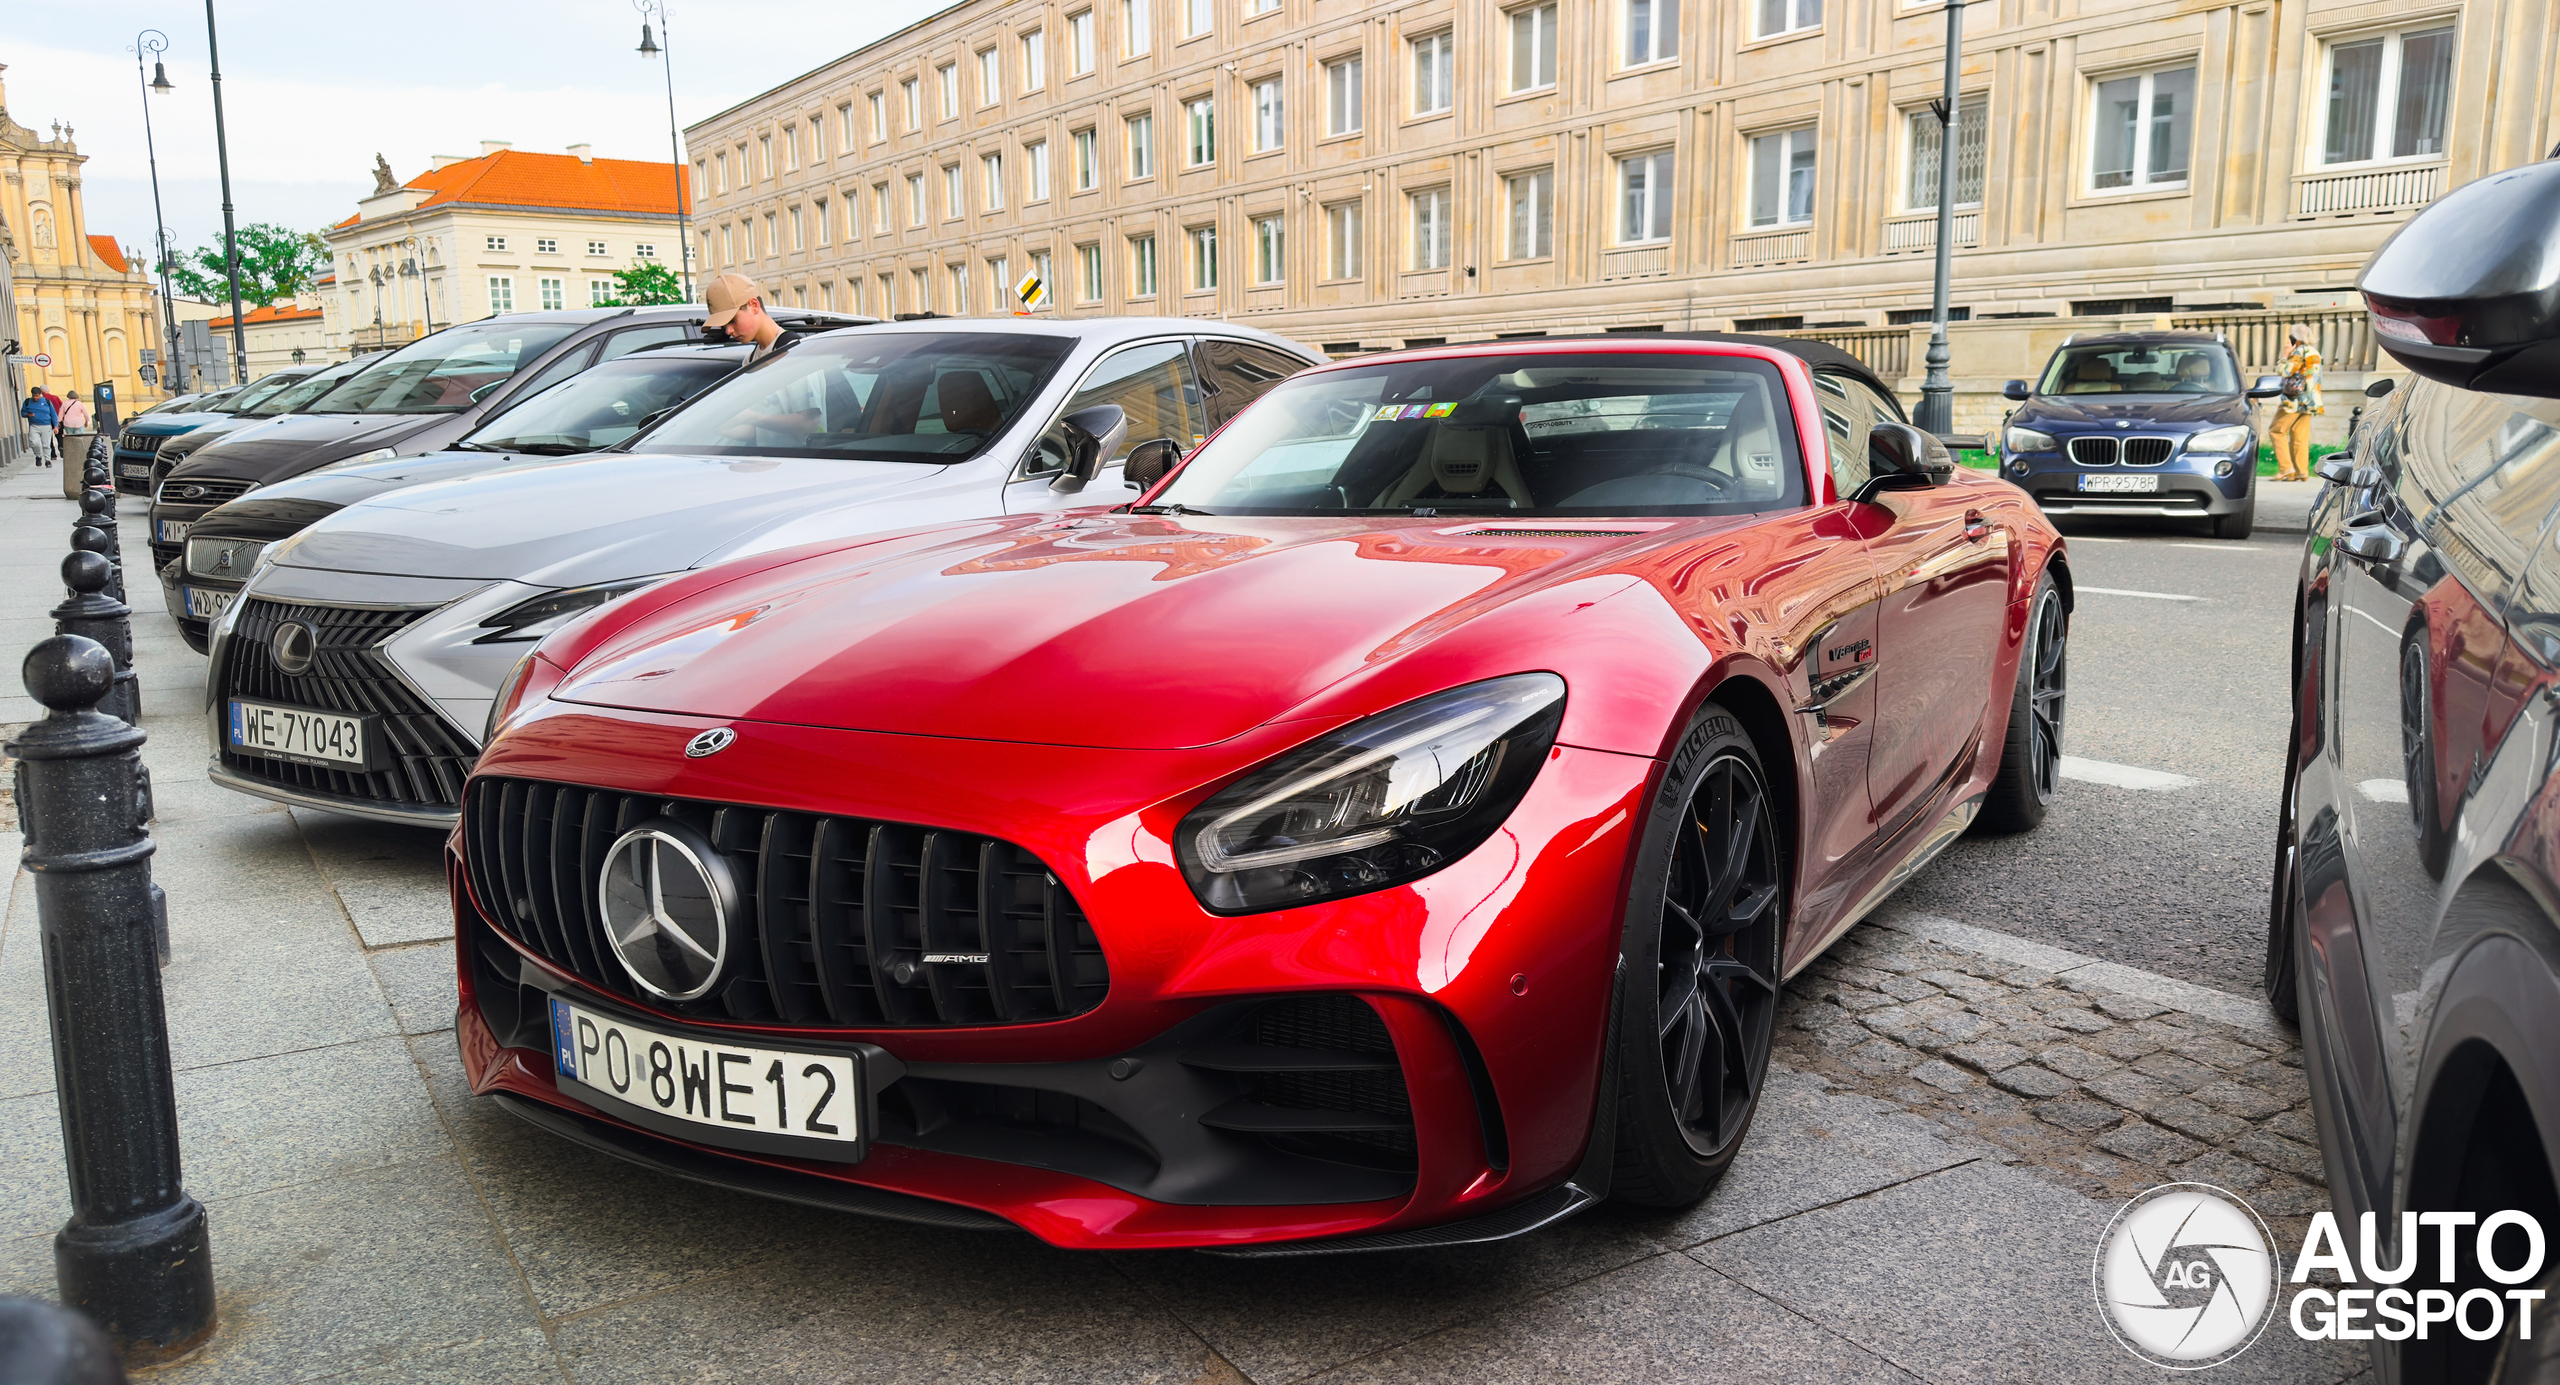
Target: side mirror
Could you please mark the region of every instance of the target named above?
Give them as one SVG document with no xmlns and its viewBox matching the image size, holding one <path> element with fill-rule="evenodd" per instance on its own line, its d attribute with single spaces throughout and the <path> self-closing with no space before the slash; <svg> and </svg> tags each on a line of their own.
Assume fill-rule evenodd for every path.
<svg viewBox="0 0 2560 1385">
<path fill-rule="evenodd" d="M 1889 490 L 1922 489 L 1944 484 L 1953 475 L 1953 460 L 1944 445 L 1935 437 L 1911 425 L 1890 422 L 1873 425 L 1869 438 L 1869 479 L 1851 499 L 1870 504 L 1878 493 Z"/>
<path fill-rule="evenodd" d="M 2386 398 L 2396 390 L 2396 382 L 2392 377 L 2385 376 L 2369 381 L 2364 390 L 2365 396 L 2372 399 Z"/>
<path fill-rule="evenodd" d="M 1139 445 L 1129 453 L 1123 467 L 1124 480 L 1141 491 L 1149 489 L 1166 475 L 1180 459 L 1182 453 L 1172 439 L 1159 438 Z"/>
<path fill-rule="evenodd" d="M 2341 486 L 2348 486 L 2354 483 L 2355 472 L 2352 455 L 2344 451 L 2328 455 L 2314 466 L 2314 474 L 2322 480 Z"/>
<path fill-rule="evenodd" d="M 2544 161 L 2497 172 L 2455 189 L 2410 217 L 2367 263 L 2357 282 L 2373 322 L 2377 344 L 2416 374 L 2461 388 L 2542 397 L 2560 397 L 2560 162 Z"/>
<path fill-rule="evenodd" d="M 2011 401 L 2026 401 L 2031 397 L 2027 383 L 2021 379 L 2011 379 L 2004 384 L 2002 392 L 2004 398 Z"/>
<path fill-rule="evenodd" d="M 1118 405 L 1103 404 L 1091 406 L 1063 416 L 1059 422 L 1068 443 L 1068 462 L 1051 484 L 1052 491 L 1069 494 L 1080 492 L 1098 472 L 1102 462 L 1120 442 L 1126 431 L 1126 412 Z"/>
<path fill-rule="evenodd" d="M 2247 398 L 2256 399 L 2279 397 L 2283 391 L 2281 378 L 2270 373 L 2257 376 L 2246 393 Z"/>
</svg>

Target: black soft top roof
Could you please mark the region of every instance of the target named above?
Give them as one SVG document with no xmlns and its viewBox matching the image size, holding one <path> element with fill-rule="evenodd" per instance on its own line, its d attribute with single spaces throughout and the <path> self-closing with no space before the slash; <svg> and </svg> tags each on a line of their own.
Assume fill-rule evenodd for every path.
<svg viewBox="0 0 2560 1385">
<path fill-rule="evenodd" d="M 1855 356 L 1841 348 L 1824 341 L 1768 335 L 1704 332 L 1646 332 L 1642 333 L 1587 333 L 1517 339 L 1522 342 L 1603 341 L 1619 346 L 1658 341 L 1681 341 L 1754 345 L 1795 355 L 1817 370 L 1843 374 L 1869 385 L 1884 397 L 1900 403 L 1895 389 Z"/>
</svg>

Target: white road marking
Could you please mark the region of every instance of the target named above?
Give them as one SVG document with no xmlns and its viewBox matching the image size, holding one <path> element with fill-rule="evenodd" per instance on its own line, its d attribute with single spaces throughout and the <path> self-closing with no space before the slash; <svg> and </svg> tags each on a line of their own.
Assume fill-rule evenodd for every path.
<svg viewBox="0 0 2560 1385">
<path fill-rule="evenodd" d="M 2075 593 L 2080 593 L 2186 602 L 2206 602 L 2212 599 L 2197 596 L 2080 585 L 2074 587 Z"/>
<path fill-rule="evenodd" d="M 2377 803 L 2406 805 L 2410 800 L 2407 786 L 2404 780 L 2376 778 L 2359 782 L 2355 787 L 2368 800 Z"/>
<path fill-rule="evenodd" d="M 2161 545 L 2228 553 L 2240 553 L 2292 555 L 2295 551 L 2292 547 L 2280 545 L 2258 545 L 2242 542 L 2210 543 L 2174 541 Z"/>
<path fill-rule="evenodd" d="M 2194 778 L 2162 771 L 2064 755 L 2060 760 L 2059 772 L 2063 777 L 2120 788 L 2140 790 L 2175 790 L 2193 786 L 2201 782 Z"/>
</svg>

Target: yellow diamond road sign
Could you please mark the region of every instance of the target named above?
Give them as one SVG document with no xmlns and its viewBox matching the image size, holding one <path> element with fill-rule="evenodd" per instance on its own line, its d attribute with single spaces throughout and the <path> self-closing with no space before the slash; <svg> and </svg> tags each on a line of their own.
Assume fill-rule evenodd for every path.
<svg viewBox="0 0 2560 1385">
<path fill-rule="evenodd" d="M 1044 306 L 1048 296 L 1048 290 L 1045 282 L 1038 274 L 1028 274 L 1014 286 L 1014 294 L 1026 309 L 1036 309 Z"/>
</svg>

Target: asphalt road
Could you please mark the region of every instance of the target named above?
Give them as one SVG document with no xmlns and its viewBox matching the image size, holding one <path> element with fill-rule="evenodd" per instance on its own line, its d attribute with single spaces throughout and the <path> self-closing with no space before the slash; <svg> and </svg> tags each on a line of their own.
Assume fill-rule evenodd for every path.
<svg viewBox="0 0 2560 1385">
<path fill-rule="evenodd" d="M 2287 643 L 2303 536 L 2275 532 L 2232 543 L 2180 531 L 2081 524 L 2068 533 L 2068 552 L 2078 597 L 2072 621 L 2064 744 L 2068 770 L 2139 782 L 2112 765 L 2190 781 L 2146 789 L 2069 777 L 2042 827 L 2021 837 L 1966 837 L 1902 889 L 1896 899 L 1909 906 L 2242 995 L 2258 991 L 2283 747 L 2289 725 Z"/>
</svg>

